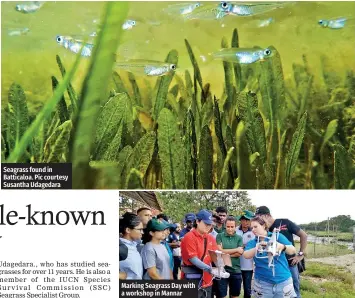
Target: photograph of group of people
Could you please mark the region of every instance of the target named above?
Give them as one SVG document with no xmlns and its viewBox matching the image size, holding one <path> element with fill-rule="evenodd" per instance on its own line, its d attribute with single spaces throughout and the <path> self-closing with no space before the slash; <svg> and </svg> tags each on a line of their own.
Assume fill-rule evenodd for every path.
<svg viewBox="0 0 355 298">
<path fill-rule="evenodd" d="M 200 209 L 197 213 L 186 213 L 181 222 L 174 222 L 170 220 L 169 214 L 160 213 L 154 216 L 150 207 L 143 207 L 133 212 L 125 212 L 120 219 L 120 279 L 147 280 L 174 280 L 181 279 L 198 281 L 198 298 L 249 297 L 264 297 L 268 298 L 295 297 L 301 297 L 300 290 L 300 273 L 305 269 L 304 254 L 307 244 L 307 234 L 297 225 L 289 219 L 283 218 L 274 218 L 270 209 L 266 206 L 259 206 L 254 211 L 244 210 L 238 215 L 228 213 L 228 206 L 218 206 L 213 210 Z M 228 255 L 231 261 L 230 265 L 225 265 L 221 271 L 218 264 L 214 263 L 211 257 L 211 251 Z M 295 249 L 294 235 L 298 236 L 300 240 L 299 250 Z M 271 245 L 274 251 L 270 252 Z"/>
</svg>

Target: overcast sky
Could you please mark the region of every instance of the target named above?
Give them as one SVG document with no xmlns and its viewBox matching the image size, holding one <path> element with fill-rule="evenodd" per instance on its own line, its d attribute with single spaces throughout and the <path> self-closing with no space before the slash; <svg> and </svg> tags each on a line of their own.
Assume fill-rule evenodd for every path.
<svg viewBox="0 0 355 298">
<path fill-rule="evenodd" d="M 257 206 L 265 205 L 269 208 L 274 218 L 287 218 L 298 224 L 313 222 L 317 222 L 328 219 L 326 217 L 333 217 L 339 215 L 350 215 L 353 220 L 355 220 L 355 190 L 345 191 L 332 190 L 320 191 L 310 190 L 306 191 L 290 190 L 265 191 L 259 190 L 257 191 L 248 191 L 249 196 L 253 204 Z"/>
</svg>

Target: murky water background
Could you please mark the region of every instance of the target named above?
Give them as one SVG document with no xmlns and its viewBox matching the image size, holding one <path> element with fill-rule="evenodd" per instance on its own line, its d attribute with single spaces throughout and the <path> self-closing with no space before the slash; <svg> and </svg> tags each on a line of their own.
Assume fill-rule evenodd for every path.
<svg viewBox="0 0 355 298">
<path fill-rule="evenodd" d="M 318 20 L 343 16 L 355 18 L 355 2 L 294 2 L 288 4 L 283 8 L 254 17 L 243 17 L 227 16 L 222 21 L 214 20 L 194 20 L 186 21 L 166 15 L 162 10 L 173 2 L 130 2 L 129 18 L 137 20 L 137 26 L 123 34 L 123 43 L 129 44 L 128 50 L 134 58 L 164 60 L 169 50 L 176 49 L 179 53 L 179 70 L 192 69 L 184 43 L 184 38 L 188 39 L 198 55 L 218 50 L 223 36 L 231 40 L 233 29 L 238 28 L 241 47 L 252 47 L 256 45 L 264 48 L 270 45 L 276 46 L 281 55 L 286 80 L 292 80 L 292 62 L 302 63 L 302 53 L 307 55 L 311 71 L 315 76 L 315 82 L 321 85 L 320 55 L 326 55 L 329 59 L 334 71 L 344 76 L 346 69 L 355 70 L 355 20 L 350 20 L 345 28 L 338 30 L 322 28 L 318 25 Z M 100 18 L 105 2 L 46 2 L 40 10 L 32 14 L 23 14 L 15 11 L 15 5 L 23 2 L 2 2 L 1 12 L 2 56 L 2 104 L 6 103 L 9 86 L 15 81 L 24 88 L 32 110 L 51 97 L 51 75 L 61 78 L 54 56 L 59 54 L 68 70 L 74 61 L 75 55 L 57 44 L 55 40 L 56 35 L 74 35 L 87 34 L 96 29 L 93 20 Z M 223 90 L 224 80 L 222 62 L 216 62 L 200 65 L 204 82 L 211 82 L 212 90 L 218 97 Z M 89 60 L 82 63 L 74 82 L 74 86 L 78 92 Z M 275 22 L 267 27 L 261 28 L 255 27 L 255 21 L 273 17 Z M 30 29 L 27 35 L 19 36 L 9 36 L 9 30 L 26 27 Z M 126 77 L 126 73 L 122 71 L 119 73 Z M 155 79 L 149 79 L 153 84 Z"/>
</svg>

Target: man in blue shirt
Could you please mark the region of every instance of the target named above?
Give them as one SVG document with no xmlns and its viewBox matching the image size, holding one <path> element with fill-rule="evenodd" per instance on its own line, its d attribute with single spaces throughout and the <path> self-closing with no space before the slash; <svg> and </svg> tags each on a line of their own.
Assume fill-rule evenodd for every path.
<svg viewBox="0 0 355 298">
<path fill-rule="evenodd" d="M 196 217 L 194 213 L 187 213 L 185 216 L 184 223 L 185 221 L 186 226 L 185 228 L 181 230 L 180 234 L 180 238 L 183 238 L 187 232 L 188 233 L 193 227 L 193 224 L 196 219 Z"/>
<path fill-rule="evenodd" d="M 167 240 L 168 244 L 172 250 L 174 263 L 173 274 L 174 279 L 177 280 L 178 278 L 178 271 L 180 267 L 181 269 L 181 259 L 180 238 L 180 234 L 181 230 L 180 223 L 174 223 L 170 228 L 170 235 L 169 235 Z"/>
</svg>

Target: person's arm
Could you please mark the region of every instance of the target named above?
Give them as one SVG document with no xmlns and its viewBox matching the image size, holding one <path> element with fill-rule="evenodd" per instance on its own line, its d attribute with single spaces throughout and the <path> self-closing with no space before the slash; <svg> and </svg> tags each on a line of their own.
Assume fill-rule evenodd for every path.
<svg viewBox="0 0 355 298">
<path fill-rule="evenodd" d="M 243 252 L 243 257 L 247 259 L 250 259 L 254 257 L 256 252 L 256 240 L 254 239 L 246 243 L 244 253 Z"/>
<path fill-rule="evenodd" d="M 300 237 L 300 251 L 304 253 L 306 252 L 307 244 L 307 234 L 301 229 L 295 234 Z"/>
<path fill-rule="evenodd" d="M 301 252 L 305 253 L 307 245 L 307 234 L 301 229 L 295 234 L 300 237 L 300 252 Z M 291 260 L 291 265 L 293 266 L 300 262 L 304 257 L 304 255 L 300 256 L 301 255 L 297 255 L 289 259 Z M 295 250 L 295 252 L 294 255 L 296 252 Z"/>
<path fill-rule="evenodd" d="M 288 228 L 291 233 L 300 237 L 300 251 L 305 252 L 306 252 L 307 242 L 307 234 L 297 225 L 293 222 L 289 220 L 288 221 L 288 225 L 287 223 Z"/>
<path fill-rule="evenodd" d="M 152 280 L 160 280 L 162 279 L 159 275 L 156 269 L 156 266 L 150 268 L 148 268 L 147 271 L 149 275 Z"/>
<path fill-rule="evenodd" d="M 304 253 L 306 252 L 307 244 L 307 234 L 297 225 L 291 221 L 289 219 L 288 226 L 290 232 L 300 237 L 300 251 Z M 300 262 L 304 257 L 304 255 L 301 256 L 297 255 L 293 257 L 289 260 L 292 260 L 291 265 L 293 266 Z M 293 253 L 294 254 L 297 252 Z"/>
<path fill-rule="evenodd" d="M 204 271 L 211 273 L 212 269 L 212 267 L 208 265 L 203 262 L 198 258 L 196 257 L 192 257 L 194 258 L 190 258 L 189 261 L 195 266 Z"/>
<path fill-rule="evenodd" d="M 240 254 L 237 256 L 240 256 L 243 252 L 243 248 L 241 247 L 239 247 L 231 249 L 223 249 L 223 247 L 222 243 L 217 245 L 218 246 L 218 250 L 219 250 L 226 254 L 230 254 L 232 256 L 234 254 Z"/>
<path fill-rule="evenodd" d="M 172 242 L 167 244 L 172 248 L 176 248 L 180 247 L 180 242 Z"/>
<path fill-rule="evenodd" d="M 230 257 L 239 257 L 243 254 L 237 253 L 233 253 L 235 254 L 230 254 Z"/>
<path fill-rule="evenodd" d="M 291 244 L 289 245 L 278 242 L 277 243 L 277 250 L 280 251 L 285 251 L 286 254 L 291 255 L 295 254 L 296 252 L 296 248 Z"/>
<path fill-rule="evenodd" d="M 127 273 L 125 272 L 119 272 L 119 279 L 124 280 L 127 278 Z"/>
<path fill-rule="evenodd" d="M 141 255 L 142 257 L 144 267 L 147 271 L 150 278 L 154 280 L 160 280 L 161 278 L 158 273 L 157 271 L 156 264 L 156 253 L 153 247 L 152 247 L 148 244 L 150 243 L 146 244 L 142 251 Z"/>
<path fill-rule="evenodd" d="M 242 256 L 244 252 L 244 248 L 243 247 L 239 247 L 237 248 L 238 250 L 236 253 L 230 254 L 230 257 L 238 257 Z"/>
<path fill-rule="evenodd" d="M 242 237 L 238 235 L 238 239 L 239 237 L 238 241 L 237 246 L 238 251 L 232 255 L 231 254 L 231 258 L 232 256 L 235 257 L 240 257 L 244 252 L 244 248 L 243 241 Z"/>
<path fill-rule="evenodd" d="M 283 252 L 283 251 L 288 255 L 292 255 L 296 253 L 296 249 L 295 248 L 292 244 L 283 234 L 279 234 L 277 241 L 277 249 L 279 252 Z"/>
<path fill-rule="evenodd" d="M 222 234 L 218 234 L 216 238 L 217 248 L 219 250 L 226 254 L 230 254 L 230 255 L 238 253 L 242 254 L 243 252 L 243 250 L 239 247 L 231 249 L 224 249 L 223 246 L 221 235 Z"/>
<path fill-rule="evenodd" d="M 244 258 L 249 259 L 253 258 L 254 257 L 256 252 L 256 248 L 255 247 L 244 251 L 243 256 Z"/>
</svg>

